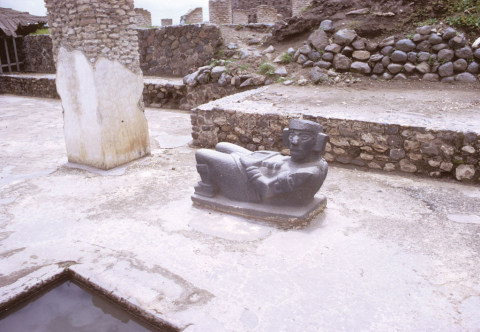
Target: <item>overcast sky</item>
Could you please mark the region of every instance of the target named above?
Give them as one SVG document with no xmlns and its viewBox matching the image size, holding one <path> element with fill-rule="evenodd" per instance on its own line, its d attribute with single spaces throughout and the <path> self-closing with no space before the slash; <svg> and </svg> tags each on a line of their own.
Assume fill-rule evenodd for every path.
<svg viewBox="0 0 480 332">
<path fill-rule="evenodd" d="M 172 18 L 174 23 L 175 24 L 179 24 L 180 16 L 184 15 L 190 8 L 203 7 L 203 11 L 204 21 L 208 21 L 208 0 L 135 0 L 135 7 L 145 9 L 151 12 L 152 16 L 152 25 L 160 25 L 160 20 L 163 18 Z M 46 16 L 46 10 L 44 4 L 44 0 L 0 0 L 0 7 L 11 8 L 15 10 L 28 12 L 33 15 Z"/>
</svg>

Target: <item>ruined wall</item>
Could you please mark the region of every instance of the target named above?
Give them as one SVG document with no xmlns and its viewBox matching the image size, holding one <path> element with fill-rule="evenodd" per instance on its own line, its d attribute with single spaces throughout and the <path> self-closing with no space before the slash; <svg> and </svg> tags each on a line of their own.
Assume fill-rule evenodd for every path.
<svg viewBox="0 0 480 332">
<path fill-rule="evenodd" d="M 151 14 L 149 11 L 142 8 L 135 8 L 136 18 L 137 27 L 148 27 L 152 26 L 152 21 Z"/>
<path fill-rule="evenodd" d="M 23 39 L 23 53 L 25 56 L 24 64 L 25 72 L 48 73 L 55 73 L 56 71 L 53 54 L 52 47 L 53 47 L 52 42 L 50 35 L 37 35 L 35 36 L 25 36 Z"/>
<path fill-rule="evenodd" d="M 187 14 L 183 15 L 180 20 L 180 24 L 188 24 L 203 23 L 203 10 L 201 7 L 197 7 L 199 8 L 192 9 L 187 12 Z"/>
<path fill-rule="evenodd" d="M 138 30 L 138 35 L 140 47 L 140 53 L 141 69 L 146 75 L 153 76 L 185 76 L 188 72 L 190 68 L 204 66 L 214 57 L 218 47 L 222 44 L 221 32 L 217 26 L 211 24 L 193 25 L 168 26 L 156 29 L 142 29 Z"/>
<path fill-rule="evenodd" d="M 256 8 L 256 11 L 257 23 L 275 23 L 277 20 L 277 10 L 272 6 L 265 5 L 261 5 Z"/>
<path fill-rule="evenodd" d="M 173 20 L 171 19 L 161 19 L 161 24 L 162 28 L 164 26 L 168 26 L 173 25 Z"/>
<path fill-rule="evenodd" d="M 265 5 L 270 6 L 276 9 L 277 13 L 283 16 L 283 18 L 287 18 L 292 16 L 292 0 L 232 0 L 232 9 L 242 9 L 247 11 L 249 15 L 249 23 L 261 23 L 265 22 L 262 17 L 257 17 L 256 7 Z M 277 17 L 272 21 L 267 22 L 275 22 L 279 19 Z"/>
<path fill-rule="evenodd" d="M 350 164 L 368 169 L 422 174 L 431 177 L 452 177 L 461 178 L 466 175 L 475 182 L 480 183 L 480 133 L 443 130 L 432 130 L 422 127 L 412 127 L 401 125 L 348 120 L 303 114 L 303 118 L 322 124 L 325 132 L 330 138 L 324 157 L 328 162 Z M 282 130 L 287 127 L 290 118 L 300 116 L 275 113 L 266 113 L 234 110 L 226 106 L 217 107 L 212 103 L 193 109 L 191 114 L 193 145 L 212 148 L 219 142 L 230 142 L 253 151 L 258 150 L 273 150 L 288 154 L 289 150 L 282 146 Z"/>
<path fill-rule="evenodd" d="M 111 0 L 91 3 L 84 1 L 79 6 L 75 0 L 45 0 L 53 45 L 53 51 L 55 59 L 61 46 L 71 50 L 78 49 L 82 50 L 92 64 L 101 56 L 111 60 L 117 60 L 134 72 L 139 72 L 138 43 L 135 21 L 136 14 L 133 7 L 133 1 L 121 0 Z"/>
<path fill-rule="evenodd" d="M 235 24 L 248 24 L 248 13 L 246 10 L 240 9 L 233 9 L 232 12 L 232 23 Z"/>
<path fill-rule="evenodd" d="M 219 24 L 232 24 L 232 5 L 231 0 L 209 0 L 209 7 L 210 23 L 221 25 Z"/>
<path fill-rule="evenodd" d="M 292 15 L 290 16 L 299 16 L 303 9 L 307 8 L 312 0 L 291 0 L 292 2 Z"/>
</svg>

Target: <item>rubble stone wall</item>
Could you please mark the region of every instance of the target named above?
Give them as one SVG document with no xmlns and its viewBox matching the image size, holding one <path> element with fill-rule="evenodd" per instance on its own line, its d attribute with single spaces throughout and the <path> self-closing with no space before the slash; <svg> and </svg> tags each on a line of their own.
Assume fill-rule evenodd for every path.
<svg viewBox="0 0 480 332">
<path fill-rule="evenodd" d="M 199 8 L 192 9 L 187 12 L 187 14 L 183 15 L 180 20 L 180 24 L 188 24 L 203 23 L 203 10 L 201 7 L 197 7 Z"/>
<path fill-rule="evenodd" d="M 171 19 L 161 19 L 161 24 L 162 28 L 164 26 L 169 26 L 173 25 L 173 20 Z"/>
<path fill-rule="evenodd" d="M 313 0 L 291 0 L 292 2 L 292 15 L 290 16 L 296 16 L 300 15 L 301 12 L 311 4 L 309 3 Z"/>
<path fill-rule="evenodd" d="M 277 20 L 277 10 L 272 6 L 265 5 L 261 5 L 256 8 L 257 19 L 257 23 L 275 23 Z"/>
<path fill-rule="evenodd" d="M 184 84 L 173 84 L 167 81 L 161 82 L 149 82 L 148 80 L 144 80 L 143 100 L 146 107 L 160 108 L 175 109 L 179 109 L 181 104 L 186 102 L 186 88 Z M 199 104 L 194 105 L 198 106 Z"/>
<path fill-rule="evenodd" d="M 142 8 L 135 8 L 136 16 L 136 21 L 137 27 L 148 27 L 152 26 L 152 21 L 151 14 L 149 11 Z"/>
<path fill-rule="evenodd" d="M 222 40 L 220 30 L 217 26 L 210 24 L 193 24 L 189 25 L 170 26 L 152 29 L 139 29 L 138 34 L 140 49 L 140 57 L 141 69 L 145 75 L 154 76 L 184 76 L 188 74 L 190 68 L 204 66 L 214 57 L 218 47 L 222 44 Z"/>
<path fill-rule="evenodd" d="M 248 24 L 248 13 L 246 10 L 240 9 L 233 9 L 232 12 L 232 23 L 235 24 Z"/>
<path fill-rule="evenodd" d="M 340 119 L 304 114 L 302 118 L 322 124 L 330 138 L 324 158 L 329 162 L 355 165 L 369 169 L 422 174 L 433 177 L 445 177 L 468 178 L 480 183 L 480 132 L 462 132 L 443 130 L 429 130 L 425 128 L 379 123 Z M 288 154 L 289 150 L 282 146 L 282 130 L 287 127 L 291 115 L 274 113 L 264 114 L 249 112 L 241 112 L 221 107 L 204 107 L 191 110 L 193 144 L 200 147 L 212 148 L 219 142 L 230 142 L 251 150 L 273 150 Z"/>
<path fill-rule="evenodd" d="M 109 60 L 117 60 L 135 73 L 139 73 L 138 42 L 136 27 L 136 14 L 132 0 L 125 0 L 83 1 L 79 5 L 76 0 L 45 0 L 45 5 L 48 10 L 48 18 L 53 45 L 53 54 L 56 59 L 60 46 L 70 50 L 81 49 L 92 64 L 101 56 Z"/>
<path fill-rule="evenodd" d="M 209 0 L 209 9 L 210 23 L 221 25 L 224 24 L 232 24 L 232 5 L 231 0 Z"/>
<path fill-rule="evenodd" d="M 37 35 L 35 36 L 25 36 L 23 39 L 23 54 L 25 54 L 25 72 L 48 73 L 55 73 L 56 70 L 54 60 L 52 49 L 52 40 L 50 35 Z"/>
<path fill-rule="evenodd" d="M 44 78 L 26 77 L 3 75 L 0 78 L 0 94 L 10 94 L 22 96 L 26 96 L 46 98 L 52 98 L 59 99 L 59 96 L 56 90 L 56 86 L 55 79 L 46 77 Z"/>
<path fill-rule="evenodd" d="M 270 19 L 266 22 L 263 18 L 258 16 L 256 8 L 262 5 L 266 5 L 272 7 L 276 9 L 277 13 L 283 16 L 283 18 L 288 18 L 292 16 L 292 12 L 293 0 L 236 0 L 232 0 L 232 9 L 242 9 L 247 11 L 250 17 L 249 23 L 275 22 L 278 20 L 277 15 L 274 20 Z M 252 19 L 256 16 L 256 20 Z"/>
</svg>

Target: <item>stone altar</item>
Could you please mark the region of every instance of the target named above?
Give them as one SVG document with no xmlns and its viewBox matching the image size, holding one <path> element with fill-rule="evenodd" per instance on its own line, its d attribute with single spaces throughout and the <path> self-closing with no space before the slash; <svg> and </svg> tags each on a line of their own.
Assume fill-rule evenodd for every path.
<svg viewBox="0 0 480 332">
<path fill-rule="evenodd" d="M 322 195 L 316 195 L 325 180 L 328 169 L 328 164 L 321 156 L 325 149 L 328 139 L 328 135 L 324 134 L 322 126 L 312 121 L 292 119 L 289 124 L 289 128 L 283 130 L 283 144 L 290 148 L 291 157 L 283 156 L 278 152 L 270 151 L 259 151 L 253 152 L 230 143 L 220 143 L 216 145 L 216 151 L 205 149 L 201 149 L 196 152 L 197 169 L 202 180 L 195 186 L 195 192 L 192 196 L 192 201 L 200 206 L 224 212 L 286 224 L 293 224 L 310 220 L 326 207 L 326 198 Z"/>
</svg>

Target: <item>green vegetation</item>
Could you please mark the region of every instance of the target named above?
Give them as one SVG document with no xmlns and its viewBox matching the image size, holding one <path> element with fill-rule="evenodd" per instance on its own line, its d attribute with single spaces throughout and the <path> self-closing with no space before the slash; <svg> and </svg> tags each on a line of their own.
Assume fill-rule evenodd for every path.
<svg viewBox="0 0 480 332">
<path fill-rule="evenodd" d="M 216 57 L 221 58 L 224 56 L 225 52 L 225 50 L 223 49 L 219 49 L 216 53 Z"/>
<path fill-rule="evenodd" d="M 41 28 L 43 29 L 39 29 L 34 32 L 29 34 L 30 35 L 46 35 L 50 34 L 50 32 L 48 28 Z"/>
<path fill-rule="evenodd" d="M 417 22 L 416 25 L 419 27 L 429 25 L 433 25 L 437 23 L 438 23 L 438 19 L 436 18 L 431 18 L 421 22 Z"/>
<path fill-rule="evenodd" d="M 408 39 L 413 40 L 414 34 L 408 34 L 410 35 L 406 35 L 405 38 Z"/>
<path fill-rule="evenodd" d="M 290 63 L 294 61 L 293 55 L 288 53 L 289 52 L 284 52 L 286 53 L 281 54 L 280 58 L 281 62 L 286 64 Z"/>
<path fill-rule="evenodd" d="M 353 21 L 348 22 L 347 26 L 349 30 L 354 30 L 359 26 L 361 22 L 357 20 L 353 20 Z"/>
<path fill-rule="evenodd" d="M 250 65 L 248 64 L 241 64 L 237 66 L 240 68 L 240 69 L 245 71 L 249 69 L 250 67 Z"/>
<path fill-rule="evenodd" d="M 274 75 L 275 71 L 275 66 L 267 62 L 264 62 L 259 66 L 258 73 L 263 75 L 270 76 Z"/>
<path fill-rule="evenodd" d="M 312 4 L 302 9 L 301 10 L 302 13 L 308 11 L 312 10 L 314 8 Z"/>
</svg>

